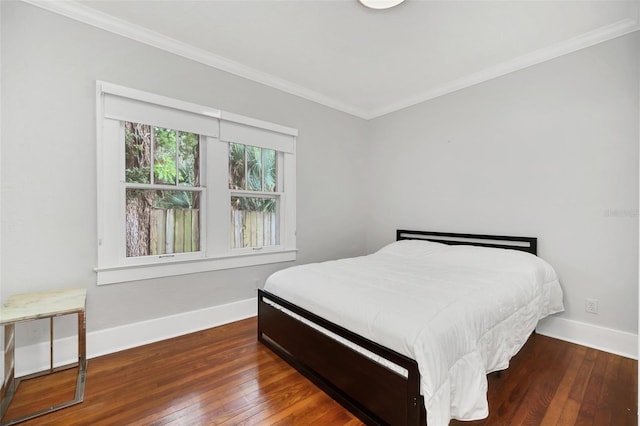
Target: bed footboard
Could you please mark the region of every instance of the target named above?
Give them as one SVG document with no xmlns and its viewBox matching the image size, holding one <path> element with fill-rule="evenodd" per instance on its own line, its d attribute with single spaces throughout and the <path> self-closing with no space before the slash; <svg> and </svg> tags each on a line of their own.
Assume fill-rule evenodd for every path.
<svg viewBox="0 0 640 426">
<path fill-rule="evenodd" d="M 263 290 L 258 290 L 258 339 L 367 424 L 426 425 L 423 400 L 419 393 L 419 375 L 417 363 L 413 360 L 355 334 Z M 406 370 L 406 376 L 388 368 L 322 332 L 294 317 L 292 313 L 387 360 Z"/>
</svg>

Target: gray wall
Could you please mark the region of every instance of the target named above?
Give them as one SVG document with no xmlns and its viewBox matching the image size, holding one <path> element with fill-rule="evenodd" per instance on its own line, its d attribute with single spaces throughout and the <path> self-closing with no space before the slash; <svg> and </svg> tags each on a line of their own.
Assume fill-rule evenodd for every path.
<svg viewBox="0 0 640 426">
<path fill-rule="evenodd" d="M 2 177 L 2 298 L 15 293 L 78 286 L 88 287 L 88 332 L 199 309 L 249 298 L 255 295 L 255 281 L 262 283 L 271 272 L 292 264 L 286 263 L 96 287 L 95 268 L 97 255 L 96 204 L 95 80 L 102 80 L 221 109 L 299 129 L 297 160 L 297 219 L 298 262 L 302 263 L 362 254 L 365 250 L 364 227 L 364 158 L 367 122 L 299 98 L 19 2 L 2 2 Z M 44 339 L 46 330 L 44 326 L 18 334 L 18 345 Z"/>
<path fill-rule="evenodd" d="M 635 33 L 492 80 L 374 120 L 371 127 L 370 177 L 371 217 L 368 223 L 368 251 L 373 251 L 394 238 L 390 231 L 399 227 L 420 229 L 539 236 L 540 254 L 558 270 L 565 293 L 566 318 L 637 334 L 638 296 L 638 154 L 639 127 L 640 33 Z M 600 315 L 585 314 L 585 298 L 599 298 Z"/>
<path fill-rule="evenodd" d="M 103 80 L 282 124 L 299 129 L 297 189 L 298 264 L 372 252 L 393 239 L 396 227 L 471 232 L 530 235 L 540 237 L 540 254 L 559 271 L 566 294 L 566 318 L 637 333 L 638 277 L 638 129 L 640 33 L 628 35 L 368 122 L 22 3 L 0 1 L 2 73 L 1 240 L 1 298 L 14 293 L 80 285 L 88 287 L 89 332 L 245 299 L 255 295 L 254 284 L 288 263 L 96 287 L 93 269 L 96 264 L 95 80 Z M 47 338 L 44 325 L 19 335 L 19 345 Z M 585 297 L 600 299 L 600 315 L 584 313 Z"/>
</svg>

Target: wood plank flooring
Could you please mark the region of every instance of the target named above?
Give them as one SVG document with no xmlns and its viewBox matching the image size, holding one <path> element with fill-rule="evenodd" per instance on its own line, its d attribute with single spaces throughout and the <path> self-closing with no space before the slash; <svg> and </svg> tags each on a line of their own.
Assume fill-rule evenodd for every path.
<svg viewBox="0 0 640 426">
<path fill-rule="evenodd" d="M 27 425 L 327 425 L 358 425 L 362 423 L 256 340 L 256 319 L 252 318 L 227 325 L 89 360 L 84 403 L 23 423 Z M 452 421 L 451 425 L 567 425 L 620 426 L 637 424 L 637 361 L 534 334 L 500 378 L 495 374 L 489 375 L 489 392 L 490 416 L 485 420 L 473 422 Z M 72 398 L 74 392 L 76 369 L 22 383 L 4 420 Z"/>
</svg>

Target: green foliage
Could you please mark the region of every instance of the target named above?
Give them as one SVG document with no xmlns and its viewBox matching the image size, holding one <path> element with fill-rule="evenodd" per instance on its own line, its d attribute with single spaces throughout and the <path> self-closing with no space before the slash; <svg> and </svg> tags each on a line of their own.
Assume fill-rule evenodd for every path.
<svg viewBox="0 0 640 426">
<path fill-rule="evenodd" d="M 236 196 L 231 198 L 231 205 L 233 210 L 252 211 L 265 212 L 263 213 L 269 212 L 270 213 L 275 211 L 277 206 L 276 198 L 249 197 L 241 196 Z"/>
<path fill-rule="evenodd" d="M 128 168 L 125 170 L 126 182 L 144 183 L 149 183 L 150 169 L 149 165 L 144 167 Z"/>
<path fill-rule="evenodd" d="M 125 176 L 127 182 L 147 184 L 153 182 L 157 184 L 188 186 L 194 187 L 200 185 L 199 172 L 199 138 L 197 134 L 135 123 L 127 122 L 125 126 L 125 145 L 126 165 Z M 229 143 L 229 189 L 267 192 L 275 192 L 277 188 L 277 151 L 236 143 Z M 128 197 L 139 197 L 159 208 L 194 208 L 198 198 L 188 191 L 159 191 L 136 191 L 128 193 Z M 277 206 L 277 197 L 261 197 L 238 196 L 231 199 L 232 208 L 238 210 L 273 212 Z"/>
<path fill-rule="evenodd" d="M 150 126 L 137 123 L 125 122 L 125 142 L 126 182 L 147 184 L 151 183 L 151 155 L 153 155 L 153 183 L 172 185 L 199 186 L 199 138 L 197 134 Z M 153 131 L 153 138 L 150 137 Z"/>
<path fill-rule="evenodd" d="M 176 169 L 175 162 L 171 157 L 166 157 L 154 163 L 154 171 L 155 179 L 156 183 L 175 184 L 176 174 Z"/>
<path fill-rule="evenodd" d="M 199 208 L 198 203 L 198 195 L 190 191 L 153 190 L 135 189 L 126 189 L 126 199 L 128 204 L 138 198 L 140 206 L 145 205 L 163 209 L 180 208 L 186 209 Z"/>
<path fill-rule="evenodd" d="M 241 144 L 231 143 L 229 145 L 229 185 L 230 189 L 235 189 L 240 190 L 245 189 L 245 181 L 244 177 L 245 173 L 245 145 Z"/>
<path fill-rule="evenodd" d="M 179 162 L 178 167 L 178 181 L 180 185 L 198 186 L 199 182 L 199 177 L 196 172 L 199 168 L 198 162 L 199 160 L 199 136 L 193 133 L 179 132 L 179 139 L 178 144 L 179 154 L 178 158 Z"/>
<path fill-rule="evenodd" d="M 277 156 L 274 150 L 234 143 L 229 143 L 229 189 L 269 192 L 275 192 L 277 184 Z M 232 209 L 237 210 L 272 212 L 276 210 L 276 198 L 251 197 L 232 197 L 231 201 Z"/>
<path fill-rule="evenodd" d="M 194 208 L 194 203 L 193 196 L 194 194 L 188 191 L 157 191 L 159 196 L 156 201 L 156 207 L 161 208 Z"/>
<path fill-rule="evenodd" d="M 274 150 L 263 149 L 264 169 L 264 191 L 272 192 L 276 192 L 277 178 L 277 168 L 276 151 Z"/>
<path fill-rule="evenodd" d="M 262 191 L 262 155 L 261 157 L 262 148 L 251 146 L 246 146 L 247 178 L 247 189 L 249 190 Z"/>
<path fill-rule="evenodd" d="M 170 129 L 154 127 L 154 139 L 155 143 L 154 150 L 154 179 L 156 183 L 171 184 L 175 184 L 176 180 L 177 168 L 175 163 L 177 147 L 177 136 L 176 131 Z"/>
<path fill-rule="evenodd" d="M 155 127 L 139 123 L 125 122 L 125 174 L 126 182 L 133 183 L 150 184 L 152 171 L 151 164 L 151 158 L 153 154 L 153 182 L 157 184 L 191 186 L 199 186 L 199 136 L 193 133 L 183 132 L 171 129 Z M 189 191 L 141 190 L 127 190 L 127 200 L 140 199 L 140 205 L 152 206 L 158 208 L 198 208 L 197 195 Z"/>
<path fill-rule="evenodd" d="M 136 123 L 125 122 L 125 177 L 127 182 L 138 183 L 150 183 L 150 160 L 149 156 L 150 138 L 150 126 Z"/>
</svg>

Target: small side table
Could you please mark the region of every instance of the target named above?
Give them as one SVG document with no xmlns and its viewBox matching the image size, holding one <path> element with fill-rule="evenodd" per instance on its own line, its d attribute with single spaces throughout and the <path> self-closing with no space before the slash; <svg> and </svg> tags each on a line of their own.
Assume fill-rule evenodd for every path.
<svg viewBox="0 0 640 426">
<path fill-rule="evenodd" d="M 0 325 L 4 326 L 4 334 L 5 338 L 4 347 L 4 380 L 0 393 L 1 398 L 0 407 L 0 426 L 8 426 L 83 402 L 87 363 L 86 354 L 86 321 L 85 317 L 86 289 L 66 289 L 61 290 L 16 295 L 11 297 L 0 310 Z M 2 421 L 5 414 L 21 381 L 38 377 L 78 366 L 78 375 L 74 399 L 43 409 L 21 417 Z M 50 318 L 50 368 L 42 371 L 15 379 L 15 324 L 19 322 L 39 319 Z M 70 314 L 77 314 L 78 320 L 78 361 L 73 363 L 53 368 L 53 333 L 54 317 Z"/>
</svg>

